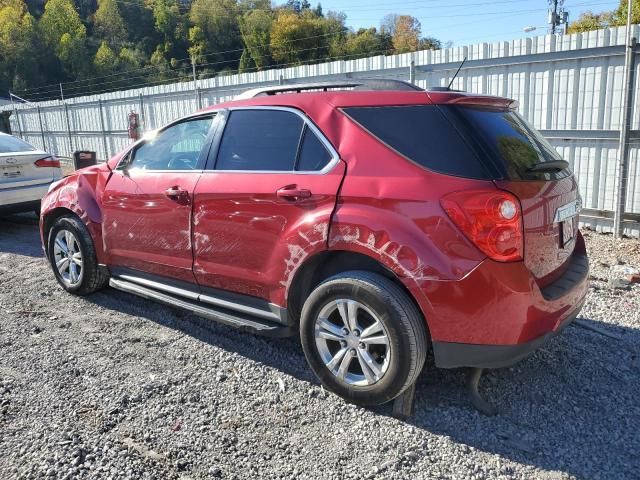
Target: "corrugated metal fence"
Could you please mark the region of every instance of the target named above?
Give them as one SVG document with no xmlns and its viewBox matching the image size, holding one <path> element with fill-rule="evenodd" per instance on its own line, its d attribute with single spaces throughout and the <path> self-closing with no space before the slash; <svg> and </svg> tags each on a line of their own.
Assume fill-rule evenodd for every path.
<svg viewBox="0 0 640 480">
<path fill-rule="evenodd" d="M 578 179 L 585 206 L 598 225 L 608 224 L 600 217 L 609 215 L 615 204 L 615 184 L 622 111 L 625 27 L 563 36 L 552 35 L 390 56 L 380 56 L 201 79 L 197 88 L 193 81 L 73 98 L 68 100 L 16 105 L 11 121 L 13 131 L 35 145 L 60 155 L 68 155 L 79 149 L 96 150 L 99 158 L 107 158 L 128 144 L 127 117 L 131 110 L 140 113 L 145 130 L 154 129 L 176 118 L 206 106 L 230 99 L 246 89 L 285 82 L 322 81 L 352 78 L 388 78 L 412 80 L 420 86 L 447 85 L 463 58 L 468 58 L 452 87 L 472 92 L 510 97 L 519 101 L 521 113 L 539 129 L 571 164 Z M 640 132 L 639 83 L 640 64 L 637 49 L 635 55 L 632 120 L 627 212 L 633 212 L 635 226 L 629 231 L 637 234 L 640 209 Z M 638 39 L 639 25 L 634 25 L 632 35 Z"/>
</svg>

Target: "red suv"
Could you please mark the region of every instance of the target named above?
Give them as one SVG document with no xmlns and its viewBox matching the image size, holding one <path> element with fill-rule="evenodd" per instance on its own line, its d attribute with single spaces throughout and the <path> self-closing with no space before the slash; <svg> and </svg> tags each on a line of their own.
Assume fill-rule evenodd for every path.
<svg viewBox="0 0 640 480">
<path fill-rule="evenodd" d="M 521 360 L 578 315 L 587 293 L 588 262 L 576 219 L 582 203 L 568 163 L 517 113 L 514 100 L 445 90 L 422 90 L 402 82 L 366 81 L 353 83 L 282 86 L 249 92 L 235 101 L 219 104 L 176 121 L 149 135 L 102 165 L 83 169 L 53 185 L 42 203 L 41 235 L 46 255 L 60 284 L 71 293 L 85 295 L 107 285 L 246 330 L 273 335 L 299 334 L 308 363 L 324 385 L 341 396 L 360 404 L 380 404 L 396 398 L 416 380 L 431 347 L 437 367 L 502 367 Z"/>
</svg>

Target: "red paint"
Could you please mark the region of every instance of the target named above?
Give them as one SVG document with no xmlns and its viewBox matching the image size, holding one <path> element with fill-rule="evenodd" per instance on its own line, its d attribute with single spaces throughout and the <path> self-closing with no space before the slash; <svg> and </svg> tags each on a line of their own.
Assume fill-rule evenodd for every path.
<svg viewBox="0 0 640 480">
<path fill-rule="evenodd" d="M 557 208 L 578 197 L 574 177 L 552 182 L 496 182 L 458 178 L 427 171 L 390 150 L 342 114 L 338 107 L 446 103 L 473 103 L 500 108 L 513 108 L 512 100 L 450 92 L 329 92 L 268 96 L 217 105 L 208 110 L 255 105 L 295 107 L 306 113 L 339 152 L 342 161 L 324 176 L 283 173 L 185 172 L 177 173 L 114 172 L 106 182 L 124 152 L 113 157 L 103 169 L 78 172 L 58 185 L 44 200 L 44 216 L 56 208 L 69 208 L 84 220 L 100 249 L 100 260 L 110 266 L 123 266 L 259 297 L 285 307 L 295 273 L 310 257 L 325 250 L 355 252 L 374 258 L 394 273 L 415 299 L 425 317 L 433 340 L 482 344 L 518 344 L 552 331 L 586 297 L 586 280 L 555 302 L 544 300 L 539 288 L 561 275 L 572 252 L 585 250 L 580 235 L 564 248 L 559 248 L 558 227 L 551 222 Z M 498 262 L 490 259 L 468 238 L 443 210 L 440 199 L 451 193 L 468 190 L 507 191 L 516 196 L 522 211 L 524 261 Z M 167 190 L 178 186 L 187 193 L 167 196 Z"/>
<path fill-rule="evenodd" d="M 204 173 L 195 189 L 193 224 L 194 246 L 194 269 L 197 280 L 203 286 L 214 287 L 263 298 L 284 306 L 286 292 L 295 271 L 309 256 L 326 249 L 330 219 L 336 203 L 336 195 L 345 171 L 344 163 L 340 162 L 326 175 L 309 174 L 212 172 Z M 307 190 L 303 196 L 285 197 L 277 193 L 283 190 Z"/>
<path fill-rule="evenodd" d="M 146 172 L 136 169 L 132 169 L 125 174 L 121 171 L 114 172 L 103 194 L 103 231 L 105 248 L 109 256 L 109 264 L 128 267 L 134 269 L 194 283 L 191 222 L 192 205 L 191 195 L 201 174 L 196 172 Z"/>
</svg>

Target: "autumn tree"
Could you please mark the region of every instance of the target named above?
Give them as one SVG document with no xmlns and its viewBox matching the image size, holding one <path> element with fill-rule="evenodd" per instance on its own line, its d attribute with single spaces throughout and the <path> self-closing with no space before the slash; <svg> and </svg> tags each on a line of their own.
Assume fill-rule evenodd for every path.
<svg viewBox="0 0 640 480">
<path fill-rule="evenodd" d="M 392 37 L 392 41 L 395 53 L 405 53 L 418 50 L 421 33 L 421 24 L 416 18 L 408 15 L 399 15 L 396 19 L 395 28 Z"/>
<path fill-rule="evenodd" d="M 577 20 L 569 24 L 568 29 L 568 33 L 577 33 L 600 29 L 608 26 L 612 19 L 610 13 L 606 12 L 595 14 L 591 11 L 587 11 L 580 15 Z"/>
</svg>

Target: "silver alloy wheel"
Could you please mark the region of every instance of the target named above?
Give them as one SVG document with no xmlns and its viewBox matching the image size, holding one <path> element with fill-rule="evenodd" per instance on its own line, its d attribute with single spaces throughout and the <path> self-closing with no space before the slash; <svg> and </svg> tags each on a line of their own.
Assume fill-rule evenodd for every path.
<svg viewBox="0 0 640 480">
<path fill-rule="evenodd" d="M 391 354 L 388 335 L 385 326 L 377 316 L 368 308 L 360 302 L 349 299 L 338 299 L 332 301 L 323 307 L 315 321 L 314 333 L 315 343 L 321 358 L 328 369 L 337 379 L 351 386 L 367 386 L 375 384 L 382 379 L 388 368 Z"/>
<path fill-rule="evenodd" d="M 79 243 L 74 233 L 66 229 L 62 229 L 56 234 L 53 251 L 55 266 L 60 276 L 66 284 L 73 286 L 77 285 L 81 282 L 83 274 L 83 262 L 82 253 L 80 249 Z"/>
</svg>

